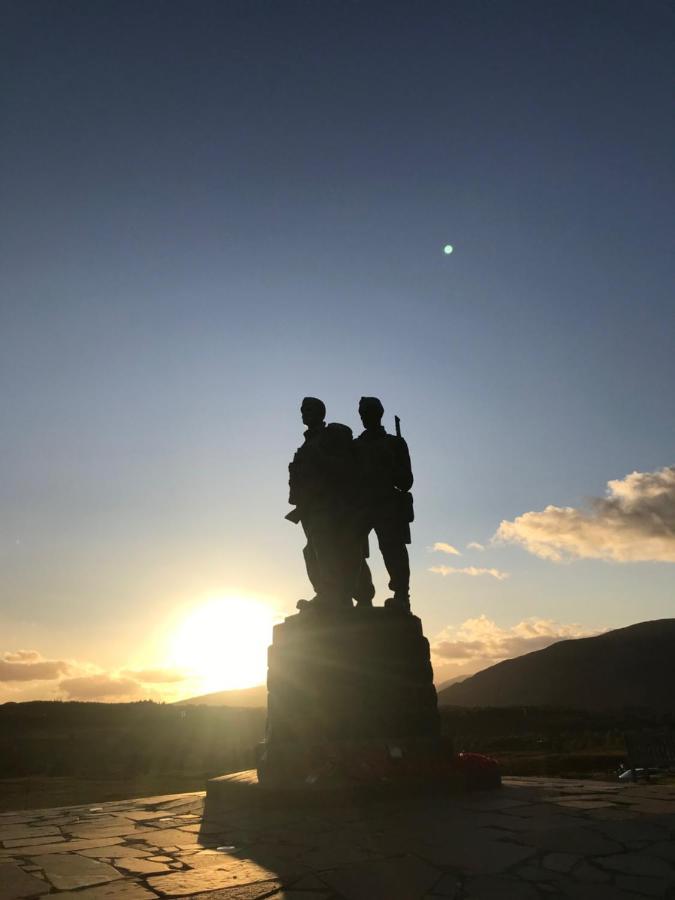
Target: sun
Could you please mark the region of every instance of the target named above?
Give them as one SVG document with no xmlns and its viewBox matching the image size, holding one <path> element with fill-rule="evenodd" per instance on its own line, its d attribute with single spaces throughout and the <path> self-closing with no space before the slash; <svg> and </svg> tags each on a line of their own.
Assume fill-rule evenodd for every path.
<svg viewBox="0 0 675 900">
<path fill-rule="evenodd" d="M 227 596 L 208 600 L 191 611 L 177 626 L 169 642 L 172 662 L 197 682 L 200 691 L 205 693 L 215 691 L 248 687 L 264 683 L 266 674 L 267 648 L 271 642 L 274 617 L 272 610 L 262 601 L 238 596 Z"/>
</svg>

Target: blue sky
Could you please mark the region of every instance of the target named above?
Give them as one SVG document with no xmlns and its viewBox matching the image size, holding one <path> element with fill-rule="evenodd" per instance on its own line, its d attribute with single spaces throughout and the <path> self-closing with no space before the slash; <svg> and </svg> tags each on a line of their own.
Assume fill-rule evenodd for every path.
<svg viewBox="0 0 675 900">
<path fill-rule="evenodd" d="M 380 395 L 389 428 L 398 412 L 412 453 L 417 518 L 412 535 L 413 604 L 432 640 L 484 615 L 498 637 L 529 618 L 550 638 L 672 615 L 674 552 L 646 549 L 638 561 L 591 536 L 560 563 L 533 553 L 521 528 L 520 543 L 490 543 L 501 523 L 552 506 L 584 509 L 585 497 L 604 497 L 608 481 L 674 465 L 673 152 L 672 80 L 675 15 L 666 2 L 283 2 L 15 4 L 9 7 L 0 56 L 4 132 L 1 146 L 0 376 L 5 389 L 0 414 L 0 650 L 28 649 L 46 660 L 66 661 L 71 674 L 119 673 L 131 666 L 162 665 L 166 625 L 211 597 L 257 597 L 281 616 L 306 592 L 299 531 L 285 522 L 288 461 L 301 438 L 298 404 L 305 393 L 324 398 L 330 418 L 357 427 L 360 395 Z M 13 677 L 0 697 L 52 696 L 58 683 Z M 438 565 L 500 570 L 510 576 L 430 573 Z M 661 516 L 667 533 L 675 500 L 666 485 Z M 462 556 L 429 551 L 436 541 L 452 544 Z M 376 564 L 380 601 L 387 594 L 381 566 Z M 452 674 L 460 658 L 437 659 Z"/>
</svg>

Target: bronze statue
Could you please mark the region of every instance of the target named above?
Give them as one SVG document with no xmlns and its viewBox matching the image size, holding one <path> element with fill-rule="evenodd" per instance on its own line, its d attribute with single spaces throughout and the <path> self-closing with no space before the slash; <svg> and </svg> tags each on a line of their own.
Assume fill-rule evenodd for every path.
<svg viewBox="0 0 675 900">
<path fill-rule="evenodd" d="M 391 785 L 397 803 L 399 784 L 406 794 L 421 790 L 443 791 L 452 786 L 496 786 L 500 783 L 497 765 L 492 760 L 488 777 L 482 781 L 474 753 L 465 761 L 454 753 L 451 740 L 442 736 L 428 640 L 424 637 L 420 619 L 410 613 L 408 550 L 412 512 L 412 474 L 408 450 L 396 418 L 396 435 L 387 434 L 381 423 L 384 409 L 378 398 L 363 397 L 358 408 L 365 430 L 355 441 L 348 426 L 335 423 L 326 425 L 324 403 L 307 397 L 301 406 L 306 438 L 290 463 L 290 499 L 296 508 L 286 517 L 303 525 L 307 539 L 304 559 L 317 596 L 297 604 L 301 612 L 276 625 L 268 659 L 268 707 L 266 737 L 258 752 L 258 776 L 263 797 L 268 788 L 302 800 L 310 796 L 321 802 L 339 792 L 367 800 L 373 788 L 378 800 Z M 357 612 L 351 604 L 372 605 L 373 585 L 366 563 L 369 531 L 375 530 L 389 575 L 392 595 L 384 606 Z"/>
<path fill-rule="evenodd" d="M 301 522 L 306 538 L 303 554 L 308 576 L 314 590 L 314 598 L 297 602 L 299 609 L 348 610 L 354 598 L 359 608 L 370 608 L 375 591 L 367 561 L 369 531 L 375 530 L 389 576 L 393 595 L 384 605 L 394 611 L 409 611 L 409 565 L 406 544 L 410 542 L 409 524 L 412 519 L 412 497 L 409 492 L 413 480 L 407 446 L 401 436 L 388 435 L 381 425 L 383 406 L 377 398 L 362 398 L 359 411 L 366 430 L 354 442 L 350 428 L 338 423 L 325 424 L 326 409 L 323 401 L 307 396 L 301 404 L 302 421 L 307 426 L 302 443 L 289 466 L 289 502 L 296 507 L 285 517 L 293 523 Z"/>
<path fill-rule="evenodd" d="M 319 398 L 305 397 L 301 405 L 301 419 L 306 428 L 303 443 L 296 452 L 289 466 L 289 503 L 297 507 L 285 516 L 290 522 L 301 523 L 307 540 L 303 552 L 308 577 L 315 594 L 313 601 L 319 593 L 320 578 L 314 537 L 317 514 L 325 504 L 322 498 L 318 495 L 314 460 L 316 455 L 313 449 L 325 431 L 326 406 Z"/>
<path fill-rule="evenodd" d="M 307 426 L 304 443 L 297 451 L 289 467 L 289 502 L 297 507 L 285 517 L 293 522 L 301 522 L 307 541 L 303 553 L 309 578 L 316 595 L 312 599 L 299 601 L 298 609 L 313 607 L 336 610 L 351 609 L 363 555 L 359 539 L 363 530 L 357 526 L 357 510 L 356 491 L 359 486 L 351 428 L 338 423 L 325 424 L 325 406 L 318 398 L 304 398 L 301 408 L 302 419 Z"/>
<path fill-rule="evenodd" d="M 410 572 L 407 544 L 411 541 L 410 524 L 413 520 L 413 499 L 410 491 L 413 481 L 409 452 L 405 441 L 401 436 L 397 418 L 397 435 L 388 434 L 381 424 L 384 409 L 379 399 L 374 397 L 362 397 L 359 404 L 359 414 L 365 429 L 355 441 L 360 483 L 360 498 L 365 507 L 366 535 L 374 529 L 378 542 L 389 577 L 389 587 L 393 594 L 385 603 L 386 607 L 396 611 L 410 612 L 409 588 Z M 360 570 L 360 581 L 367 581 L 370 574 L 366 567 Z M 367 590 L 367 584 L 360 589 Z"/>
</svg>

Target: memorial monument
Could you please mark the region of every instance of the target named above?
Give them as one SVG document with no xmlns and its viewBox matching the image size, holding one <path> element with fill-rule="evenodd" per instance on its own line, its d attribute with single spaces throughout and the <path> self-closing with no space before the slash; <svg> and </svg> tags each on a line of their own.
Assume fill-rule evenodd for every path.
<svg viewBox="0 0 675 900">
<path fill-rule="evenodd" d="M 276 626 L 268 655 L 268 711 L 266 737 L 258 757 L 258 781 L 264 788 L 294 790 L 410 782 L 467 779 L 481 774 L 486 784 L 500 783 L 495 762 L 454 753 L 450 738 L 442 738 L 428 642 L 410 605 L 410 571 L 407 548 L 413 519 L 412 470 L 408 449 L 396 417 L 396 435 L 388 434 L 381 423 L 384 410 L 379 398 L 362 397 L 358 409 L 365 430 L 355 440 L 348 425 L 325 422 L 326 408 L 321 400 L 307 396 L 300 406 L 305 435 L 289 466 L 289 501 L 294 508 L 285 518 L 302 526 L 306 540 L 303 555 L 314 597 L 298 601 L 298 612 Z M 392 594 L 381 607 L 372 604 L 375 592 L 368 563 L 370 535 L 374 532 L 383 557 Z"/>
</svg>

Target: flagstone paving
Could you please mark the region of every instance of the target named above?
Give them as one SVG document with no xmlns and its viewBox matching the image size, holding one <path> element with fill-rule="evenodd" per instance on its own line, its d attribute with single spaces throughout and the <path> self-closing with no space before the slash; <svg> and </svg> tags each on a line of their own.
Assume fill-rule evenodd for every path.
<svg viewBox="0 0 675 900">
<path fill-rule="evenodd" d="M 618 784 L 536 778 L 506 779 L 501 790 L 404 802 L 382 799 L 333 807 L 267 808 L 238 802 L 204 810 L 204 793 L 174 795 L 77 807 L 0 814 L 0 900 L 49 897 L 61 900 L 152 900 L 175 897 L 209 900 L 436 900 L 545 900 L 549 898 L 603 900 L 642 897 L 675 898 L 675 786 Z"/>
</svg>

